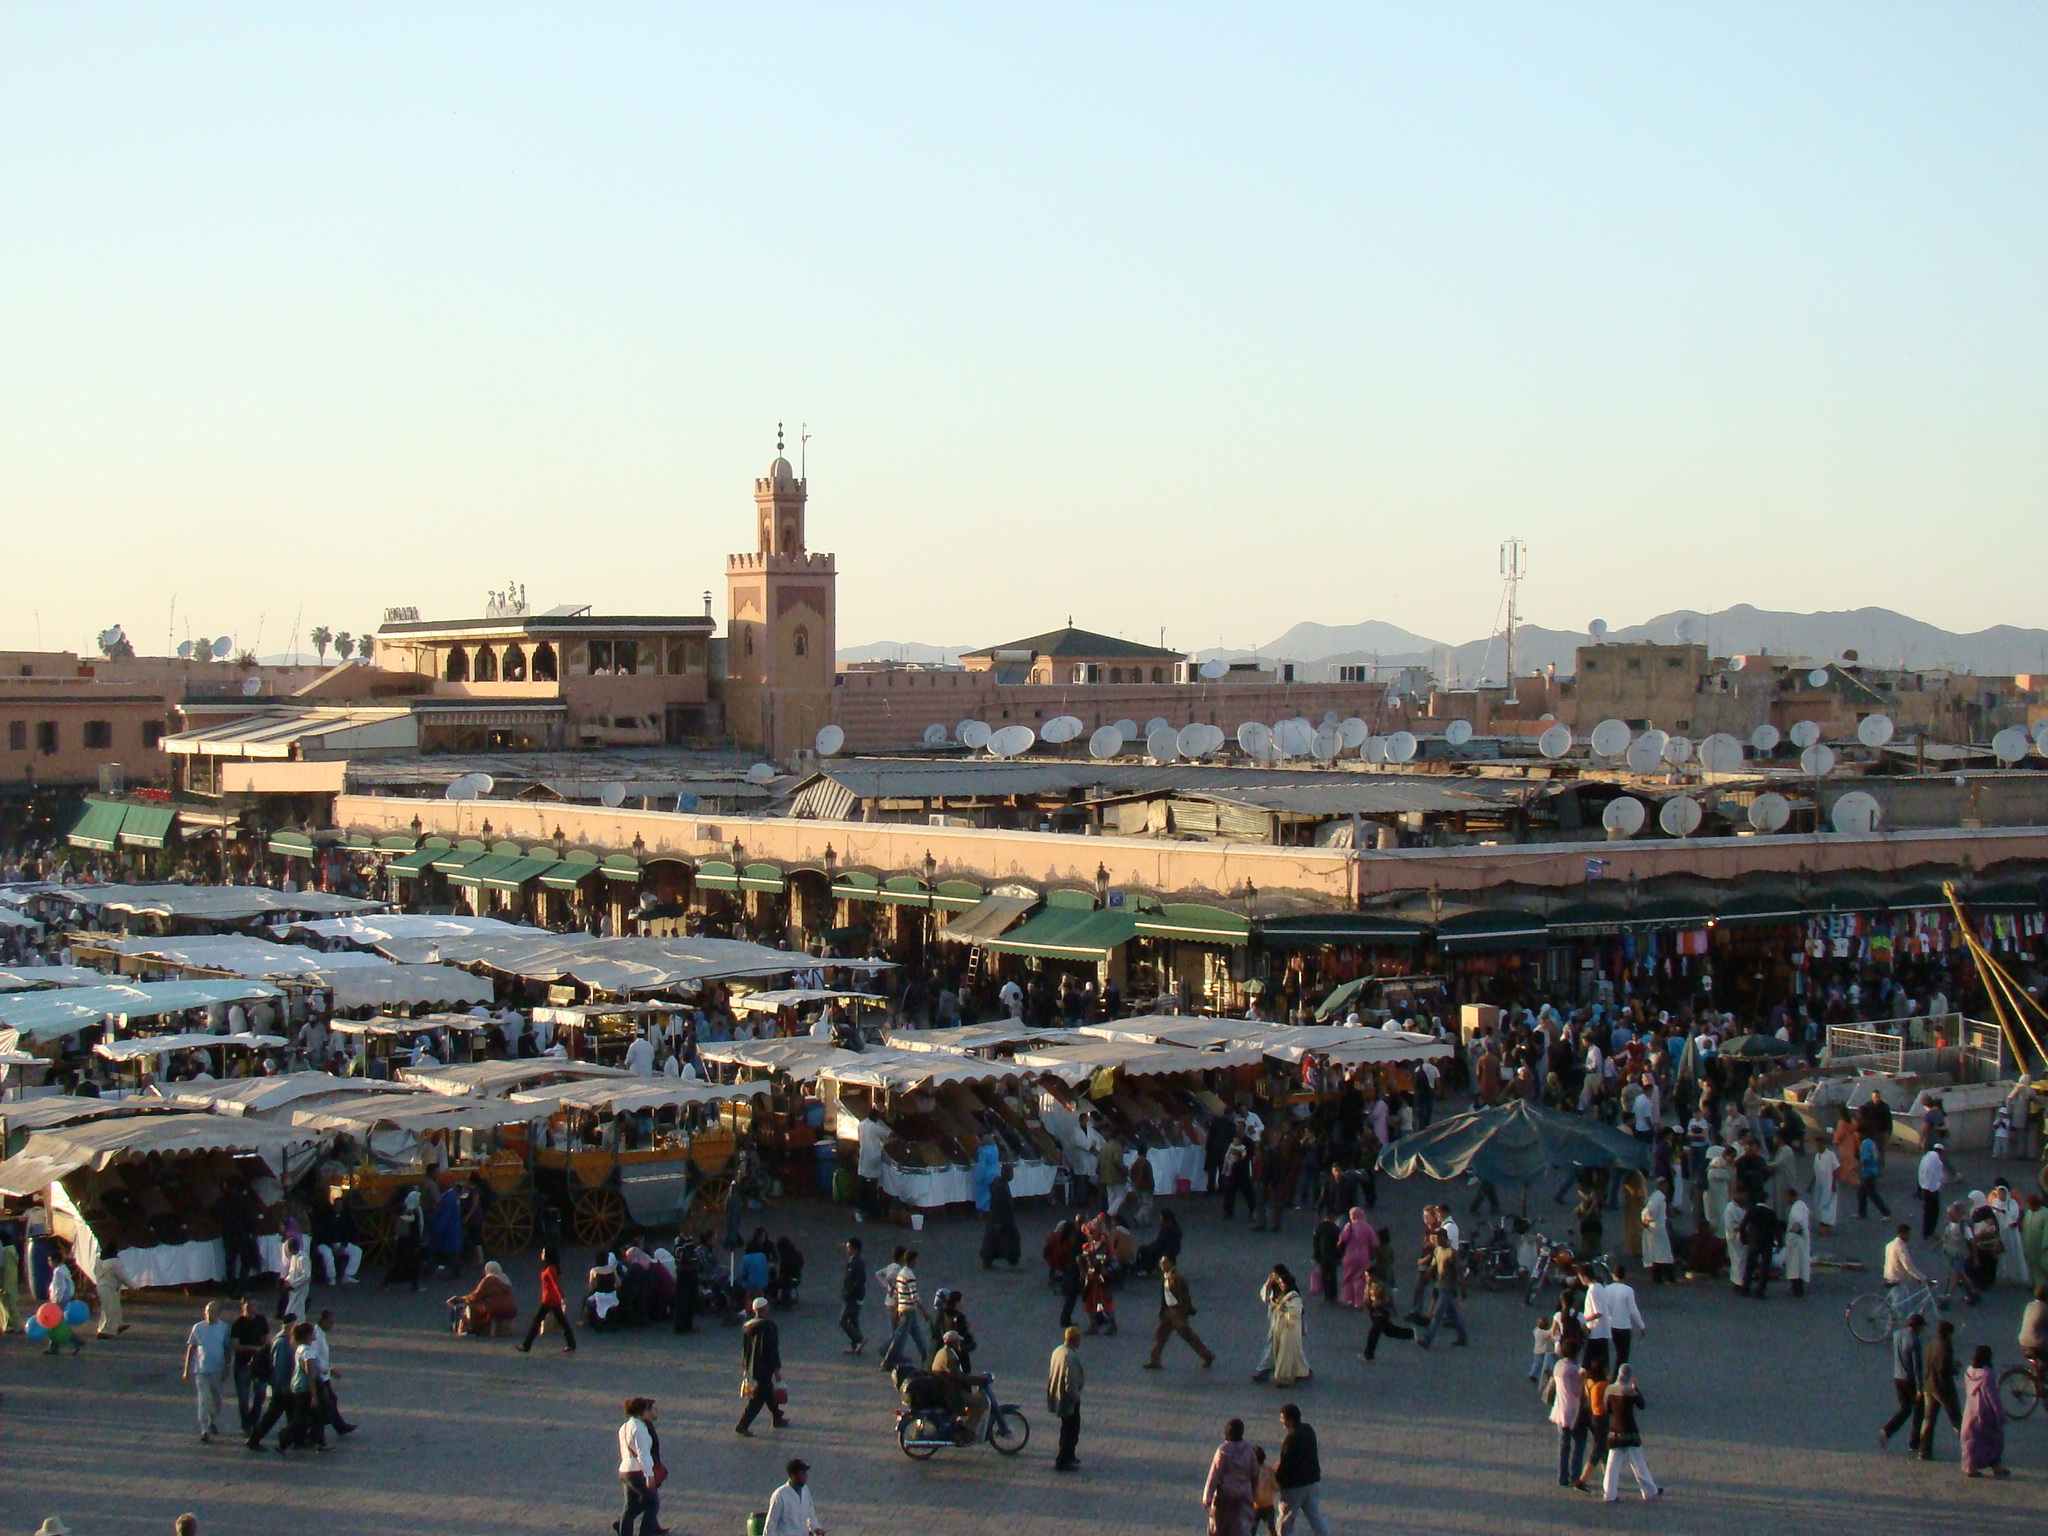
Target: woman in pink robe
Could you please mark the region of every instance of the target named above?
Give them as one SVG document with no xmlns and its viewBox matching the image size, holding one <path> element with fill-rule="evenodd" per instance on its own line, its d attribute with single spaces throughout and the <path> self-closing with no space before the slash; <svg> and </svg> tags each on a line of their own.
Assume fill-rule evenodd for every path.
<svg viewBox="0 0 2048 1536">
<path fill-rule="evenodd" d="M 1338 1240 L 1341 1263 L 1340 1301 L 1345 1306 L 1356 1309 L 1364 1306 L 1367 1274 L 1377 1254 L 1378 1237 L 1363 1208 L 1353 1207 L 1349 1213 L 1349 1219 Z"/>
</svg>

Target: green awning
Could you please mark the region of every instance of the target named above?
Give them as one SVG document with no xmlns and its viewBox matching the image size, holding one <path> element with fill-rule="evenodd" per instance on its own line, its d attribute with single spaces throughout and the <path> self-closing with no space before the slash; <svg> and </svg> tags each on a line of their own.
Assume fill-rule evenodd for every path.
<svg viewBox="0 0 2048 1536">
<path fill-rule="evenodd" d="M 155 849 L 162 848 L 173 827 L 177 813 L 173 807 L 150 805 L 131 805 L 127 808 L 119 839 L 122 844 Z"/>
<path fill-rule="evenodd" d="M 606 879 L 623 883 L 638 883 L 642 872 L 639 864 L 630 854 L 612 854 L 603 860 L 601 868 Z"/>
<path fill-rule="evenodd" d="M 505 866 L 483 875 L 478 882 L 483 888 L 511 892 L 516 891 L 554 865 L 557 860 L 550 849 L 546 857 L 531 856 L 511 861 Z"/>
<path fill-rule="evenodd" d="M 920 877 L 910 875 L 889 877 L 870 898 L 886 904 L 925 906 L 936 906 L 935 894 Z"/>
<path fill-rule="evenodd" d="M 67 836 L 72 846 L 103 851 L 113 851 L 129 807 L 117 802 L 88 801 L 83 815 Z"/>
<path fill-rule="evenodd" d="M 481 888 L 494 876 L 522 862 L 522 858 L 497 854 L 489 854 L 471 861 L 448 874 L 452 884 Z"/>
<path fill-rule="evenodd" d="M 838 875 L 833 887 L 833 895 L 840 899 L 863 901 L 878 900 L 877 893 L 880 883 L 875 875 L 859 871 L 848 871 Z M 699 878 L 701 884 L 701 872 Z"/>
<path fill-rule="evenodd" d="M 386 866 L 387 872 L 395 877 L 410 879 L 419 875 L 432 866 L 439 852 L 431 847 L 423 847 L 413 852 L 394 859 Z"/>
<path fill-rule="evenodd" d="M 2003 881 L 1984 885 L 1960 897 L 1966 914 L 1973 910 L 2039 910 L 2043 905 L 2043 892 L 2038 884 L 2021 881 Z"/>
<path fill-rule="evenodd" d="M 693 883 L 700 888 L 727 891 L 736 891 L 740 888 L 738 874 L 733 865 L 725 861 L 705 860 L 698 865 Z"/>
<path fill-rule="evenodd" d="M 1135 935 L 1138 915 L 1128 909 L 1084 909 L 1077 907 L 1047 907 L 1034 917 L 1000 937 L 983 941 L 987 949 L 999 952 L 1085 962 L 1103 962 Z"/>
<path fill-rule="evenodd" d="M 782 893 L 786 888 L 786 879 L 780 867 L 773 864 L 763 863 L 748 863 L 739 876 L 740 888 L 744 890 L 771 893 Z"/>
<path fill-rule="evenodd" d="M 1437 929 L 1438 943 L 1444 948 L 1464 952 L 1536 947 L 1546 944 L 1549 937 L 1547 925 L 1540 916 L 1522 911 L 1474 911 L 1444 921 Z"/>
<path fill-rule="evenodd" d="M 1702 900 L 1690 897 L 1667 897 L 1640 903 L 1631 920 L 1637 926 L 1672 927 L 1704 927 L 1715 914 Z"/>
<path fill-rule="evenodd" d="M 271 853 L 291 858 L 311 858 L 315 851 L 314 839 L 309 834 L 297 831 L 285 830 L 272 833 L 267 846 Z"/>
<path fill-rule="evenodd" d="M 355 832 L 346 833 L 345 845 L 352 850 L 367 850 L 375 848 L 377 844 L 367 834 Z"/>
<path fill-rule="evenodd" d="M 1621 931 L 1629 923 L 1626 909 L 1618 903 L 1583 901 L 1564 904 L 1554 909 L 1548 914 L 1547 927 L 1552 935 L 1562 937 L 1588 937 Z"/>
<path fill-rule="evenodd" d="M 382 850 L 402 853 L 411 851 L 415 848 L 417 840 L 410 834 L 397 834 L 378 839 L 375 846 Z"/>
<path fill-rule="evenodd" d="M 1248 942 L 1250 927 L 1248 919 L 1240 912 L 1202 904 L 1170 904 L 1137 913 L 1136 932 L 1145 936 L 1224 945 L 1241 945 Z"/>
<path fill-rule="evenodd" d="M 1715 915 L 1717 923 L 1739 926 L 1800 922 L 1805 918 L 1806 912 L 1796 892 L 1757 891 L 1744 893 L 1725 900 L 1717 907 Z"/>
<path fill-rule="evenodd" d="M 1079 910 L 1095 910 L 1098 902 L 1093 891 L 1068 888 L 1057 888 L 1046 891 L 1043 900 L 1046 908 L 1063 908 Z"/>
<path fill-rule="evenodd" d="M 1364 912 L 1311 914 L 1263 919 L 1258 924 L 1261 942 L 1271 948 L 1305 948 L 1342 945 L 1418 945 L 1426 928 L 1420 923 Z"/>
<path fill-rule="evenodd" d="M 562 858 L 542 872 L 539 877 L 542 884 L 553 889 L 570 890 L 600 871 L 597 856 L 585 850 L 571 850 Z"/>
<path fill-rule="evenodd" d="M 445 850 L 434 856 L 431 862 L 433 868 L 444 873 L 452 874 L 475 862 L 492 856 L 479 844 L 471 843 Z"/>
<path fill-rule="evenodd" d="M 940 881 L 932 904 L 942 911 L 967 911 L 977 905 L 985 893 L 984 888 L 974 882 L 962 880 Z"/>
</svg>

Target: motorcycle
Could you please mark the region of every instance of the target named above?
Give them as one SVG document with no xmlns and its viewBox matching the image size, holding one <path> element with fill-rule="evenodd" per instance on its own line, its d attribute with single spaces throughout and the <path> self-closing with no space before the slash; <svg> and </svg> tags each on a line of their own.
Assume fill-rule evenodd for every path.
<svg viewBox="0 0 2048 1536">
<path fill-rule="evenodd" d="M 1538 1233 L 1533 1235 L 1536 1259 L 1529 1269 L 1529 1280 L 1524 1300 L 1525 1305 L 1533 1305 L 1546 1284 L 1562 1286 L 1571 1275 L 1583 1267 L 1595 1281 L 1605 1284 L 1612 1280 L 1611 1263 L 1607 1255 L 1595 1255 L 1581 1260 L 1569 1245 L 1553 1242 Z"/>
<path fill-rule="evenodd" d="M 897 1439 L 904 1454 L 914 1460 L 929 1459 L 942 1449 L 959 1448 L 982 1442 L 1006 1457 L 1018 1455 L 1029 1442 L 1029 1423 L 1016 1405 L 1001 1403 L 996 1396 L 993 1376 L 980 1373 L 970 1379 L 986 1393 L 988 1405 L 979 1431 L 971 1435 L 952 1413 L 937 1401 L 930 1373 L 905 1373 L 907 1379 L 898 1383 L 903 1402 L 896 1415 Z"/>
<path fill-rule="evenodd" d="M 1531 1223 L 1518 1216 L 1481 1224 L 1468 1248 L 1467 1272 L 1476 1276 L 1488 1291 L 1499 1291 L 1522 1281 L 1529 1273 L 1535 1245 L 1527 1240 Z"/>
</svg>

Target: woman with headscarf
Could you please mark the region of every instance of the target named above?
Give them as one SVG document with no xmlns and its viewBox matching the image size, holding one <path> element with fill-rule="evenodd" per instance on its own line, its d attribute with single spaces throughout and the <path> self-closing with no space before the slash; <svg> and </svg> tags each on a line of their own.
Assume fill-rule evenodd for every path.
<svg viewBox="0 0 2048 1536">
<path fill-rule="evenodd" d="M 2008 1183 L 2001 1178 L 1988 1194 L 1987 1203 L 1997 1221 L 2005 1270 L 2023 1288 L 2029 1283 L 2029 1271 L 2022 1242 L 2021 1229 L 2023 1212 Z"/>
<path fill-rule="evenodd" d="M 385 1287 L 409 1281 L 414 1292 L 420 1289 L 420 1275 L 426 1230 L 421 1191 L 417 1187 L 407 1190 L 394 1224 L 394 1259 L 382 1282 Z"/>
<path fill-rule="evenodd" d="M 1311 1240 L 1311 1260 L 1316 1267 L 1312 1279 L 1312 1289 L 1320 1291 L 1326 1306 L 1339 1303 L 1341 1284 L 1339 1276 L 1341 1257 L 1339 1242 L 1342 1229 L 1334 1217 L 1324 1216 L 1313 1229 Z"/>
<path fill-rule="evenodd" d="M 1988 1472 L 2001 1479 L 2011 1474 L 2003 1465 L 2005 1411 L 1997 1393 L 1993 1364 L 1993 1353 L 1989 1345 L 1978 1345 L 1974 1351 L 1971 1365 L 1965 1374 L 1964 1401 L 1960 1433 L 1962 1466 L 1966 1475 L 1975 1478 Z"/>
<path fill-rule="evenodd" d="M 1275 1386 L 1286 1387 L 1310 1378 L 1312 1371 L 1305 1352 L 1304 1303 L 1292 1274 L 1284 1265 L 1275 1265 L 1267 1291 L 1269 1298 L 1269 1346 L 1272 1363 L 1272 1381 Z"/>
<path fill-rule="evenodd" d="M 1340 1300 L 1343 1305 L 1356 1309 L 1364 1307 L 1365 1297 L 1365 1278 L 1373 1263 L 1378 1247 L 1378 1236 L 1362 1207 L 1352 1207 L 1346 1224 L 1338 1238 L 1338 1248 L 1341 1258 Z"/>
<path fill-rule="evenodd" d="M 607 1331 L 618 1325 L 620 1304 L 618 1260 L 611 1253 L 605 1253 L 587 1275 L 587 1291 L 583 1307 L 583 1321 L 595 1332 Z"/>
<path fill-rule="evenodd" d="M 992 1137 L 983 1140 L 977 1152 L 972 1175 L 974 1203 L 977 1211 L 986 1214 L 990 1208 L 990 1188 L 1001 1169 L 1001 1155 Z"/>
<path fill-rule="evenodd" d="M 1815 1211 L 1821 1235 L 1831 1233 L 1838 1222 L 1838 1175 L 1842 1165 L 1840 1156 L 1832 1142 L 1821 1142 L 1813 1158 L 1812 1185 Z"/>
<path fill-rule="evenodd" d="M 988 1184 L 984 1228 L 980 1250 L 982 1269 L 990 1269 L 998 1259 L 1006 1260 L 1014 1270 L 1021 1260 L 1021 1238 L 1016 1219 L 1014 1200 L 1007 1171 L 998 1163 L 995 1174 Z M 994 1151 L 993 1146 L 983 1151 Z"/>
<path fill-rule="evenodd" d="M 1649 1470 L 1643 1452 L 1636 1414 L 1647 1406 L 1636 1380 L 1632 1365 L 1620 1365 L 1614 1382 L 1601 1394 L 1605 1423 L 1606 1465 L 1603 1484 L 1603 1502 L 1618 1502 L 1621 1469 L 1625 1463 L 1635 1479 L 1641 1497 L 1647 1501 L 1663 1496 Z"/>
<path fill-rule="evenodd" d="M 442 1191 L 429 1216 L 429 1240 L 433 1265 L 451 1275 L 459 1274 L 464 1243 L 463 1215 L 460 1197 L 454 1189 Z"/>
<path fill-rule="evenodd" d="M 1812 1214 L 1805 1199 L 1795 1199 L 1787 1214 L 1783 1240 L 1784 1274 L 1794 1298 L 1804 1297 L 1806 1283 L 1811 1279 L 1812 1256 Z"/>
<path fill-rule="evenodd" d="M 514 1321 L 518 1310 L 515 1294 L 500 1265 L 493 1260 L 485 1264 L 483 1276 L 472 1292 L 448 1298 L 457 1336 L 485 1334 L 495 1336 L 499 1324 Z"/>
<path fill-rule="evenodd" d="M 1233 1418 L 1225 1425 L 1223 1441 L 1214 1454 L 1202 1496 L 1202 1504 L 1208 1512 L 1208 1536 L 1252 1536 L 1255 1514 L 1256 1459 L 1252 1447 L 1245 1443 L 1243 1421 Z"/>
</svg>

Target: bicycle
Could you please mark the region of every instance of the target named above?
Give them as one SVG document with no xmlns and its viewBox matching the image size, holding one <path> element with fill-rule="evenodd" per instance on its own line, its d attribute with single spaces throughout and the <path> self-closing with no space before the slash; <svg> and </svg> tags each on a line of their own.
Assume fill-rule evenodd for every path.
<svg viewBox="0 0 2048 1536">
<path fill-rule="evenodd" d="M 2000 1374 L 1997 1385 L 2000 1399 L 2009 1419 L 2022 1419 L 2031 1415 L 2048 1385 L 2048 1361 L 2030 1359 L 2021 1364 L 2010 1367 Z"/>
<path fill-rule="evenodd" d="M 1895 1330 L 1916 1314 L 1935 1320 L 1940 1304 L 1930 1284 L 1922 1282 L 1909 1288 L 1902 1285 L 1864 1293 L 1852 1299 L 1845 1311 L 1845 1323 L 1854 1338 L 1867 1344 L 1884 1343 Z"/>
</svg>

